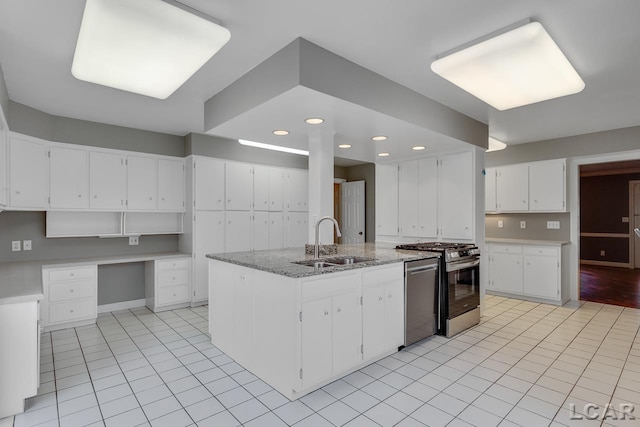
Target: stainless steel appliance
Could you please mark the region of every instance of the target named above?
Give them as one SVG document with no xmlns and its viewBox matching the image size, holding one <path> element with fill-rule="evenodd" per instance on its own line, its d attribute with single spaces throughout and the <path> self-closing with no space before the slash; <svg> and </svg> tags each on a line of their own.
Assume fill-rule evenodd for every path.
<svg viewBox="0 0 640 427">
<path fill-rule="evenodd" d="M 438 333 L 450 337 L 480 322 L 480 278 L 479 274 L 480 256 L 480 249 L 473 244 L 438 242 L 421 243 L 398 245 L 397 249 L 415 250 L 437 252 L 441 254 L 440 263 L 440 269 L 441 275 L 439 297 Z"/>
<path fill-rule="evenodd" d="M 436 334 L 438 330 L 439 272 L 438 258 L 432 258 L 406 262 L 405 269 L 405 346 L 408 346 L 429 336 Z"/>
</svg>

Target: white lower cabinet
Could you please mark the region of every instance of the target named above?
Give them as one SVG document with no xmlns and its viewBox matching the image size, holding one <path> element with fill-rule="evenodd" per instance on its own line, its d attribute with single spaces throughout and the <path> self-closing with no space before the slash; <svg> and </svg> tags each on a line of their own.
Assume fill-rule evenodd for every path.
<svg viewBox="0 0 640 427">
<path fill-rule="evenodd" d="M 225 237 L 225 216 L 224 212 L 218 211 L 195 211 L 194 218 L 192 235 L 193 259 L 193 267 L 194 276 L 192 281 L 193 285 L 193 302 L 196 303 L 208 300 L 209 294 L 208 267 L 208 261 L 207 254 L 217 253 L 221 253 L 225 251 L 224 239 Z"/>
<path fill-rule="evenodd" d="M 95 323 L 97 316 L 97 265 L 90 266 L 57 268 L 43 268 L 42 272 L 43 280 L 44 297 L 41 303 L 41 315 L 43 327 L 47 330 L 59 329 L 86 324 Z"/>
<path fill-rule="evenodd" d="M 191 300 L 191 258 L 184 257 L 175 259 L 150 261 L 146 263 L 145 282 L 145 286 L 146 306 L 150 309 L 155 312 L 176 308 L 180 306 L 186 306 Z"/>
</svg>

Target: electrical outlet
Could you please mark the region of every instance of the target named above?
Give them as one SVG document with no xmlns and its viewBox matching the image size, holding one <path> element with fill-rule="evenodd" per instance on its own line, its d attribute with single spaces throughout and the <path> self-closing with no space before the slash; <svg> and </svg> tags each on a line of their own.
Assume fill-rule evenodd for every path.
<svg viewBox="0 0 640 427">
<path fill-rule="evenodd" d="M 560 221 L 547 221 L 547 229 L 560 229 Z"/>
<path fill-rule="evenodd" d="M 23 243 L 23 249 L 24 251 L 28 251 L 32 250 L 32 241 L 30 240 L 24 240 Z"/>
<path fill-rule="evenodd" d="M 504 224 L 503 220 L 498 220 L 497 224 L 498 228 L 502 229 L 503 227 L 504 229 Z"/>
<path fill-rule="evenodd" d="M 129 236 L 129 245 L 138 245 L 139 243 L 139 236 Z"/>
<path fill-rule="evenodd" d="M 520 221 L 520 228 L 522 229 L 526 229 L 526 221 L 522 220 L 524 221 Z"/>
<path fill-rule="evenodd" d="M 21 251 L 21 242 L 19 241 L 12 241 L 12 251 Z"/>
<path fill-rule="evenodd" d="M 622 222 L 625 223 L 629 223 L 629 217 L 622 217 Z"/>
<path fill-rule="evenodd" d="M 601 250 L 600 252 L 600 256 L 605 256 L 605 250 Z"/>
</svg>

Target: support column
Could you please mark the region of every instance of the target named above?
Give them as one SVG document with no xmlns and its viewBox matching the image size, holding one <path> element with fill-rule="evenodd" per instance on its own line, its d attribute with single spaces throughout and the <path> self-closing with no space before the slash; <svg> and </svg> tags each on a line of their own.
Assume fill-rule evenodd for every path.
<svg viewBox="0 0 640 427">
<path fill-rule="evenodd" d="M 308 242 L 313 244 L 315 239 L 315 224 L 318 219 L 324 216 L 334 216 L 333 196 L 334 168 L 334 132 L 322 129 L 321 125 L 310 130 L 309 137 L 309 236 Z M 333 224 L 329 221 L 324 221 L 320 227 L 320 242 L 324 244 L 333 243 Z"/>
</svg>

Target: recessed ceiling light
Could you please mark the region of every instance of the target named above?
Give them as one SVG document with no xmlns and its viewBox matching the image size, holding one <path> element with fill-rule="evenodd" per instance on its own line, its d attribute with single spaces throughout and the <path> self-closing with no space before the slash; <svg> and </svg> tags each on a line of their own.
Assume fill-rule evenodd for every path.
<svg viewBox="0 0 640 427">
<path fill-rule="evenodd" d="M 290 132 L 287 130 L 275 130 L 274 129 L 273 134 L 279 136 L 284 136 L 289 135 Z"/>
<path fill-rule="evenodd" d="M 386 152 L 383 152 L 376 154 L 380 157 L 385 157 L 390 156 L 390 153 Z"/>
<path fill-rule="evenodd" d="M 165 100 L 197 71 L 230 40 L 230 32 L 216 23 L 163 1 L 151 0 L 87 0 L 85 6 L 71 70 L 73 76 L 80 80 Z"/>
<path fill-rule="evenodd" d="M 498 151 L 507 148 L 507 144 L 503 142 L 492 137 L 488 137 L 488 148 L 485 152 L 489 152 Z"/>
<path fill-rule="evenodd" d="M 349 144 L 342 144 L 338 145 L 338 148 L 342 148 L 344 149 L 351 148 L 351 145 Z"/>
<path fill-rule="evenodd" d="M 388 139 L 388 137 L 383 135 L 378 135 L 380 136 L 375 136 L 371 138 L 374 141 L 384 141 Z"/>
<path fill-rule="evenodd" d="M 426 147 L 424 146 L 415 146 L 411 148 L 413 149 L 412 150 L 418 151 L 426 149 Z"/>
<path fill-rule="evenodd" d="M 304 121 L 308 124 L 313 124 L 311 125 L 320 124 L 324 122 L 324 119 L 320 118 L 308 118 Z"/>
<path fill-rule="evenodd" d="M 586 85 L 554 41 L 539 22 L 530 22 L 522 26 L 485 40 L 438 59 L 431 64 L 431 70 L 500 111 L 581 92 Z"/>
<path fill-rule="evenodd" d="M 272 150 L 302 155 L 308 156 L 310 152 L 303 150 L 286 147 L 269 144 L 247 140 L 239 139 L 238 142 L 243 145 L 259 148 Z"/>
</svg>

